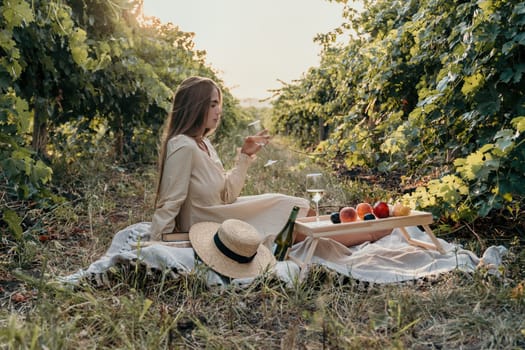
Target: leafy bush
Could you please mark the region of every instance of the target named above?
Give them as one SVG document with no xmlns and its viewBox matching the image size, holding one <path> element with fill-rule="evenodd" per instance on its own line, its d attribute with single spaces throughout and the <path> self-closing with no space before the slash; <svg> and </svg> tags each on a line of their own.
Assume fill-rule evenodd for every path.
<svg viewBox="0 0 525 350">
<path fill-rule="evenodd" d="M 472 221 L 477 215 L 485 216 L 493 209 L 498 209 L 512 205 L 512 202 L 523 198 L 513 198 L 515 194 L 522 197 L 523 193 L 520 182 L 523 178 L 523 169 L 525 169 L 525 150 L 522 146 L 524 139 L 522 134 L 525 129 L 525 117 L 514 118 L 512 122 L 515 129 L 504 129 L 496 133 L 493 143 L 485 144 L 479 149 L 463 158 L 458 158 L 454 161 L 455 169 L 455 174 L 447 175 L 439 179 L 431 180 L 426 187 L 420 187 L 413 193 L 406 195 L 405 198 L 414 206 L 429 209 L 436 213 L 446 213 L 453 219 L 457 221 L 463 220 Z"/>
<path fill-rule="evenodd" d="M 2 207 L 0 226 L 1 232 L 14 233 L 17 239 L 28 229 L 27 214 L 29 200 L 32 207 L 44 207 L 60 200 L 51 190 L 53 172 L 73 178 L 84 170 L 95 172 L 106 165 L 97 161 L 101 158 L 138 165 L 156 161 L 158 136 L 170 106 L 172 93 L 181 80 L 191 75 L 207 76 L 221 82 L 205 61 L 205 53 L 194 49 L 193 34 L 183 32 L 173 24 L 161 24 L 155 17 L 139 23 L 141 0 L 120 0 L 116 2 L 94 1 L 21 0 L 0 2 L 0 108 L 0 203 Z M 231 127 L 237 125 L 241 117 L 237 102 L 228 90 L 224 88 L 224 125 Z"/>
<path fill-rule="evenodd" d="M 291 134 L 300 139 L 303 145 L 322 153 L 320 158 L 348 168 L 363 167 L 388 175 L 392 171 L 404 171 L 407 177 L 434 179 L 410 197 L 413 204 L 432 209 L 435 213 L 458 220 L 482 216 L 511 202 L 520 204 L 525 191 L 521 186 L 511 185 L 524 174 L 522 128 L 525 103 L 523 74 L 525 46 L 525 5 L 519 2 L 485 1 L 455 3 L 442 0 L 410 1 L 384 1 L 368 2 L 365 12 L 357 13 L 347 6 L 344 13 L 346 20 L 338 30 L 316 38 L 324 47 L 320 67 L 312 68 L 301 80 L 283 87 L 275 104 L 274 122 L 278 132 Z M 346 34 L 347 44 L 334 43 L 334 38 Z M 320 137 L 313 137 L 315 129 Z"/>
</svg>

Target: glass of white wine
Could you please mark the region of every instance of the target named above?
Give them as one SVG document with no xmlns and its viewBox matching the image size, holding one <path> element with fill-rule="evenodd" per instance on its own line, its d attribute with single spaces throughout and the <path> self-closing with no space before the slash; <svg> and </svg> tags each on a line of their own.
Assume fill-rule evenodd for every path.
<svg viewBox="0 0 525 350">
<path fill-rule="evenodd" d="M 314 202 L 316 207 L 316 221 L 318 225 L 320 223 L 319 212 L 319 203 L 324 195 L 325 191 L 325 187 L 324 178 L 322 173 L 310 173 L 306 175 L 306 190 L 312 202 Z"/>
<path fill-rule="evenodd" d="M 255 121 L 248 124 L 248 128 L 251 134 L 255 135 L 261 131 L 262 131 L 262 126 L 260 120 L 255 120 Z M 268 159 L 264 166 L 265 167 L 271 166 L 272 165 L 278 162 L 277 160 L 269 159 Z M 255 143 L 257 144 L 264 148 L 267 145 L 264 143 Z"/>
</svg>

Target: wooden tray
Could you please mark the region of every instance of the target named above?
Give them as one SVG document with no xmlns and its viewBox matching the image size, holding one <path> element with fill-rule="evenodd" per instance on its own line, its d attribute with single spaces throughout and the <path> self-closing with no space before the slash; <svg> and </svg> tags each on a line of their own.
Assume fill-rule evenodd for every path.
<svg viewBox="0 0 525 350">
<path fill-rule="evenodd" d="M 317 223 L 315 217 L 305 217 L 296 219 L 295 228 L 298 232 L 314 238 L 331 236 L 335 235 L 353 233 L 365 233 L 390 229 L 412 226 L 422 225 L 426 226 L 433 222 L 432 214 L 427 212 L 412 210 L 409 216 L 399 216 L 365 221 L 359 220 L 354 222 L 334 224 L 330 220 L 330 215 L 319 216 L 321 222 Z"/>
</svg>

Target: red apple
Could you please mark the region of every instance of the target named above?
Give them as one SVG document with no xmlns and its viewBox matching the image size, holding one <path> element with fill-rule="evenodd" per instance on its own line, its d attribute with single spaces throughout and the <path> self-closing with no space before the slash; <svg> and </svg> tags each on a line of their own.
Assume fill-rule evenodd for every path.
<svg viewBox="0 0 525 350">
<path fill-rule="evenodd" d="M 385 218 L 389 217 L 389 207 L 387 203 L 382 201 L 380 201 L 375 203 L 373 208 L 373 212 L 377 218 Z"/>
<path fill-rule="evenodd" d="M 363 220 L 364 216 L 368 213 L 373 213 L 373 208 L 370 204 L 366 202 L 361 202 L 363 203 L 359 203 L 356 207 L 356 210 L 359 217 L 359 218 Z"/>
<path fill-rule="evenodd" d="M 344 207 L 340 210 L 339 214 L 340 220 L 343 223 L 356 221 L 358 216 L 357 213 L 356 209 L 352 207 Z"/>
</svg>

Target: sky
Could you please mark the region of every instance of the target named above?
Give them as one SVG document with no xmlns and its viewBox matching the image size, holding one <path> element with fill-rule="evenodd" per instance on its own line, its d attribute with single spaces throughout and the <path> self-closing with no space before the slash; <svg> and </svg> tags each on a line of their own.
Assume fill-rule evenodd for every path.
<svg viewBox="0 0 525 350">
<path fill-rule="evenodd" d="M 233 95 L 239 99 L 265 99 L 273 94 L 267 90 L 283 87 L 279 80 L 289 83 L 302 77 L 309 67 L 318 66 L 321 47 L 312 41 L 317 33 L 326 33 L 339 26 L 342 21 L 343 5 L 325 0 L 144 0 L 144 11 L 146 15 L 158 17 L 162 22 L 170 22 L 179 26 L 182 31 L 195 33 L 194 40 L 196 49 L 206 51 L 206 61 L 214 69 Z"/>
</svg>

